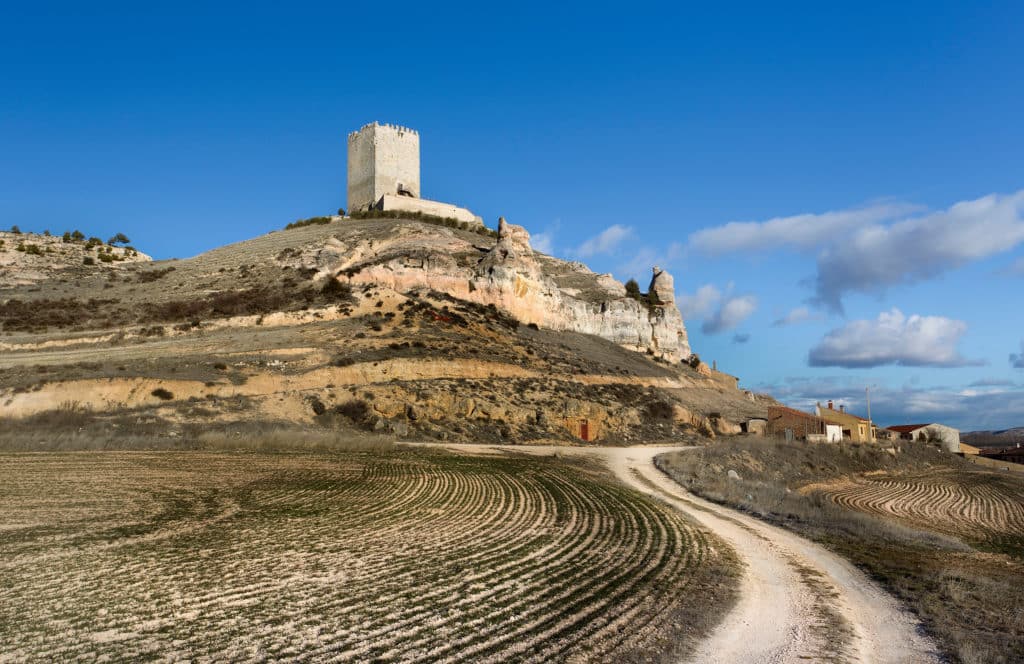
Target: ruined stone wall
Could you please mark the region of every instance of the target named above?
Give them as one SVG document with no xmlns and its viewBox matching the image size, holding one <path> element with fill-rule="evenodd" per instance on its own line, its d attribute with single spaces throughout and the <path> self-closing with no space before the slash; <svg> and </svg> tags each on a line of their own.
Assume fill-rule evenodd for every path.
<svg viewBox="0 0 1024 664">
<path fill-rule="evenodd" d="M 348 205 L 350 210 L 364 210 L 376 203 L 386 194 L 398 194 L 399 184 L 416 198 L 421 197 L 419 134 L 411 129 L 394 125 L 371 123 L 348 136 Z"/>
<path fill-rule="evenodd" d="M 381 201 L 381 210 L 388 211 L 418 212 L 423 214 L 447 218 L 452 218 L 477 226 L 483 226 L 483 220 L 469 210 L 451 204 L 417 198 L 385 194 Z"/>
</svg>

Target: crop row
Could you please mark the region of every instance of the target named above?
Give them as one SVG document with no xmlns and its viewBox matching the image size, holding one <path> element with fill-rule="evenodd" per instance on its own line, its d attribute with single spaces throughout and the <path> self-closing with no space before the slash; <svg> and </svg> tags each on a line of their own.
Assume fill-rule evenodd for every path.
<svg viewBox="0 0 1024 664">
<path fill-rule="evenodd" d="M 955 536 L 963 536 L 973 540 L 997 539 L 1006 536 L 1024 536 L 1024 496 L 1019 488 L 980 473 L 973 474 L 937 472 L 918 476 L 890 477 L 862 477 L 824 490 L 836 503 L 865 512 L 893 517 Z"/>
<path fill-rule="evenodd" d="M 673 609 L 686 600 L 687 587 L 709 553 L 705 538 L 676 513 L 593 473 L 547 460 L 407 453 L 329 457 L 190 454 L 91 454 L 11 457 L 0 468 L 0 508 L 13 510 L 0 535 L 0 659 L 170 658 L 418 661 L 541 661 L 572 658 L 607 659 L 645 648 L 672 630 Z"/>
</svg>

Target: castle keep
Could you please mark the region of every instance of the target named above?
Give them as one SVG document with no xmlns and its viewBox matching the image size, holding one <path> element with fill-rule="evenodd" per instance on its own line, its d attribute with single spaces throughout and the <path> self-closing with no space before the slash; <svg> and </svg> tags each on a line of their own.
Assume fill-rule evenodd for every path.
<svg viewBox="0 0 1024 664">
<path fill-rule="evenodd" d="M 420 195 L 420 152 L 418 132 L 407 127 L 373 122 L 348 135 L 348 206 L 350 211 L 380 210 L 410 212 L 455 219 L 472 224 L 482 224 L 482 220 L 467 209 L 450 204 L 422 199 Z"/>
</svg>

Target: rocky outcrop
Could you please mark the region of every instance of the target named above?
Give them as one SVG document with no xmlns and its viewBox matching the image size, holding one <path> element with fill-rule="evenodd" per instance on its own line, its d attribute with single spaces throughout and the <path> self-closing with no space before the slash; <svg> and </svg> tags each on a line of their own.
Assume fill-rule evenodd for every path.
<svg viewBox="0 0 1024 664">
<path fill-rule="evenodd" d="M 390 232 L 359 232 L 354 224 L 351 232 L 340 232 L 326 244 L 300 253 L 295 267 L 310 268 L 351 283 L 375 283 L 404 293 L 421 287 L 445 292 L 457 298 L 498 307 L 524 323 L 555 330 L 568 330 L 599 336 L 631 349 L 678 363 L 691 356 L 685 326 L 675 302 L 672 277 L 659 267 L 655 269 L 647 302 L 628 297 L 624 285 L 608 275 L 597 275 L 584 266 L 538 254 L 531 249 L 528 230 L 500 218 L 497 242 L 490 248 L 478 246 L 479 238 L 450 228 L 411 222 L 395 222 Z"/>
</svg>

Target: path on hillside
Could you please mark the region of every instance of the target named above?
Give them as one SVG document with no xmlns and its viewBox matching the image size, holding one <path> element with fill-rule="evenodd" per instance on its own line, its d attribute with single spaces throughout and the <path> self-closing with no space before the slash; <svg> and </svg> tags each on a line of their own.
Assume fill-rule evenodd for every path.
<svg viewBox="0 0 1024 664">
<path fill-rule="evenodd" d="M 708 664 L 838 661 L 874 663 L 939 662 L 935 644 L 921 634 L 919 622 L 882 589 L 843 558 L 806 539 L 733 510 L 696 498 L 653 466 L 655 455 L 687 448 L 674 447 L 586 448 L 521 446 L 513 449 L 518 452 L 595 456 L 604 460 L 622 482 L 641 492 L 656 497 L 698 521 L 733 547 L 745 564 L 739 600 L 731 612 L 698 649 L 691 661 Z M 450 445 L 453 450 L 469 448 L 512 451 L 507 447 Z"/>
</svg>

